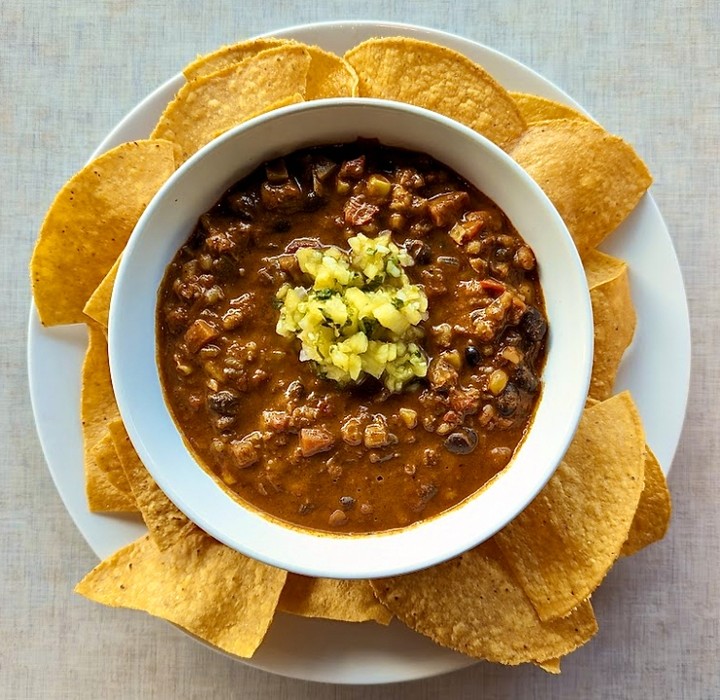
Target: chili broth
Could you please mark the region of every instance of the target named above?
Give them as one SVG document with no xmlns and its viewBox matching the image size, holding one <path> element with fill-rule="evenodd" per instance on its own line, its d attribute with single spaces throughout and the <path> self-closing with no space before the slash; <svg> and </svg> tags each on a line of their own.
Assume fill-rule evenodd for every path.
<svg viewBox="0 0 720 700">
<path fill-rule="evenodd" d="M 501 210 L 489 199 L 447 167 L 428 156 L 363 140 L 354 143 L 306 149 L 264 164 L 230 188 L 210 211 L 202 215 L 193 233 L 167 269 L 158 301 L 158 357 L 167 403 L 196 458 L 236 496 L 267 513 L 303 527 L 351 533 L 388 530 L 434 516 L 473 494 L 508 463 L 531 421 L 540 391 L 547 327 L 535 256 Z M 369 375 L 358 383 L 340 383 L 324 378 L 313 362 L 301 361 L 299 339 L 278 335 L 278 291 L 285 285 L 308 285 L 296 259 L 299 248 L 349 248 L 348 240 L 359 234 L 372 238 L 387 233 L 413 260 L 404 272 L 429 298 L 419 343 L 427 359 L 427 373 L 394 392 Z"/>
</svg>

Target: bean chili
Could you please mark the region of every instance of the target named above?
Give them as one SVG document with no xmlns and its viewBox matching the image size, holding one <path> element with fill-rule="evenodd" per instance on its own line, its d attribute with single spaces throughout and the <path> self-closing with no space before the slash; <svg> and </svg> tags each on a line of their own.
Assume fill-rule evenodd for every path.
<svg viewBox="0 0 720 700">
<path fill-rule="evenodd" d="M 361 140 L 351 144 L 310 148 L 265 164 L 229 189 L 212 209 L 201 216 L 196 229 L 169 266 L 158 296 L 158 359 L 168 406 L 190 447 L 203 466 L 220 479 L 231 493 L 266 513 L 304 527 L 343 532 L 379 531 L 400 527 L 440 513 L 471 495 L 507 464 L 530 423 L 541 388 L 547 326 L 535 256 L 495 204 L 451 170 L 426 155 Z M 361 233 L 372 238 L 385 231 L 414 258 L 414 265 L 404 268 L 412 283 L 422 286 L 429 300 L 421 345 L 428 359 L 427 375 L 394 394 L 373 378 L 343 386 L 319 376 L 312 363 L 300 361 L 298 339 L 281 337 L 275 329 L 279 314 L 276 293 L 283 284 L 301 285 L 307 282 L 294 253 L 301 247 L 335 246 L 347 250 L 349 238 Z"/>
</svg>

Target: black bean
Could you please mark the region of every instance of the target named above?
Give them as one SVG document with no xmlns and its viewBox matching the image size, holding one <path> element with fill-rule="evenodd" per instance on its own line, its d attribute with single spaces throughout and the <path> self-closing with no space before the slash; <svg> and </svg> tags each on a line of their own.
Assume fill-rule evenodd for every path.
<svg viewBox="0 0 720 700">
<path fill-rule="evenodd" d="M 503 391 L 496 399 L 496 407 L 500 415 L 504 417 L 508 417 L 516 412 L 520 403 L 520 393 L 517 387 L 512 383 L 508 382 Z"/>
<path fill-rule="evenodd" d="M 285 395 L 288 400 L 298 400 L 304 398 L 306 394 L 306 390 L 303 384 L 298 380 L 293 380 L 285 391 Z"/>
<path fill-rule="evenodd" d="M 540 311 L 535 307 L 530 306 L 524 313 L 520 321 L 520 329 L 528 339 L 534 342 L 542 340 L 547 331 L 547 323 Z"/>
<path fill-rule="evenodd" d="M 355 504 L 355 499 L 350 496 L 342 496 L 339 500 L 341 505 L 344 510 L 348 510 L 352 508 Z"/>
<path fill-rule="evenodd" d="M 404 244 L 407 251 L 418 265 L 428 265 L 432 260 L 432 255 L 431 250 L 428 244 L 422 241 L 415 239 L 410 239 Z"/>
<path fill-rule="evenodd" d="M 517 368 L 513 376 L 513 382 L 517 387 L 530 393 L 534 393 L 538 386 L 539 381 L 536 375 L 528 366 L 523 364 Z"/>
<path fill-rule="evenodd" d="M 225 199 L 225 203 L 228 209 L 235 215 L 243 221 L 249 222 L 254 219 L 258 200 L 256 195 L 242 192 L 228 194 Z"/>
<path fill-rule="evenodd" d="M 208 396 L 207 402 L 210 409 L 223 416 L 235 416 L 239 408 L 239 397 L 235 392 L 228 390 L 223 390 Z"/>
<path fill-rule="evenodd" d="M 479 350 L 473 345 L 468 345 L 465 350 L 465 357 L 467 364 L 471 367 L 475 367 L 481 362 L 482 356 Z"/>
<path fill-rule="evenodd" d="M 473 430 L 469 428 L 463 428 L 462 431 L 452 432 L 446 439 L 444 443 L 446 449 L 450 452 L 456 454 L 469 454 L 476 448 L 478 440 L 477 433 Z"/>
</svg>

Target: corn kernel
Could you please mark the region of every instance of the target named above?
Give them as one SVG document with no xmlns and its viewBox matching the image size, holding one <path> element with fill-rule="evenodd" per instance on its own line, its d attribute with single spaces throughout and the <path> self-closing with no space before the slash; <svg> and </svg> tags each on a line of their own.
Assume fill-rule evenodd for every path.
<svg viewBox="0 0 720 700">
<path fill-rule="evenodd" d="M 415 410 L 404 408 L 399 409 L 399 417 L 408 429 L 413 429 L 417 426 L 417 413 Z"/>
<path fill-rule="evenodd" d="M 391 183 L 387 178 L 381 175 L 374 174 L 369 177 L 367 187 L 367 191 L 370 196 L 381 198 L 387 197 L 391 189 Z"/>
<path fill-rule="evenodd" d="M 508 375 L 503 369 L 496 369 L 490 376 L 488 383 L 488 388 L 491 393 L 496 396 L 500 394 L 505 388 L 508 382 Z"/>
</svg>

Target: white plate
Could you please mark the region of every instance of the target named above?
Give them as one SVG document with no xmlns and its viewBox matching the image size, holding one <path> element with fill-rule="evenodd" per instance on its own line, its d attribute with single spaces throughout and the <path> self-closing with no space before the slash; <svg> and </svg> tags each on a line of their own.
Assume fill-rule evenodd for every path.
<svg viewBox="0 0 720 700">
<path fill-rule="evenodd" d="M 687 403 L 690 367 L 690 336 L 688 310 L 679 266 L 667 228 L 651 195 L 646 195 L 633 213 L 602 247 L 605 251 L 629 261 L 633 298 L 639 318 L 635 339 L 623 361 L 615 388 L 630 389 L 643 417 L 648 441 L 666 472 L 670 469 L 680 436 Z M 354 624 L 297 618 L 280 614 L 274 622 L 268 636 L 254 658 L 246 663 L 271 672 L 306 680 L 354 684 L 394 682 L 433 676 L 470 665 L 472 660 L 439 647 L 395 622 L 387 628 L 369 623 Z M 84 489 L 81 426 L 78 411 L 68 408 L 79 406 L 80 370 L 86 345 L 86 331 L 82 325 L 43 329 L 32 306 L 29 319 L 28 358 L 31 396 L 38 433 L 52 477 L 69 513 L 92 549 L 101 559 L 145 533 L 145 527 L 134 517 L 100 515 L 87 512 Z M 430 29 L 386 23 L 356 22 L 314 24 L 273 32 L 275 36 L 291 37 L 339 53 L 372 36 L 405 35 L 430 40 L 460 51 L 484 66 L 507 89 L 534 93 L 580 107 L 561 90 L 522 64 L 477 43 Z M 179 74 L 148 96 L 101 143 L 93 156 L 125 141 L 147 137 L 165 106 L 184 81 Z M 672 381 L 660 380 L 672 366 Z"/>
</svg>

